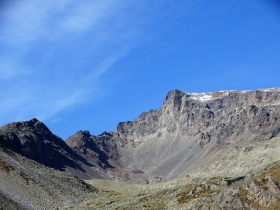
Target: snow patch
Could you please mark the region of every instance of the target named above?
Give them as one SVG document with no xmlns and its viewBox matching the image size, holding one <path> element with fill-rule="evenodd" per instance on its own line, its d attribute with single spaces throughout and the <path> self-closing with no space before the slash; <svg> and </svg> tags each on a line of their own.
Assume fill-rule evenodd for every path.
<svg viewBox="0 0 280 210">
<path fill-rule="evenodd" d="M 259 91 L 268 92 L 278 91 L 279 93 L 280 89 L 280 88 L 262 88 L 258 89 Z"/>
<path fill-rule="evenodd" d="M 244 93 L 251 91 L 249 90 L 244 90 L 239 92 Z"/>
<path fill-rule="evenodd" d="M 217 92 L 223 93 L 236 92 L 236 90 L 225 90 L 221 91 L 219 91 Z"/>
<path fill-rule="evenodd" d="M 189 97 L 194 100 L 198 100 L 204 102 L 204 101 L 208 101 L 213 99 L 213 96 L 205 93 L 187 93 L 193 96 Z"/>
<path fill-rule="evenodd" d="M 251 92 L 251 90 L 235 91 L 237 90 L 225 90 L 221 91 L 213 92 L 197 93 L 193 93 L 185 92 L 185 93 L 191 96 L 189 97 L 194 100 L 197 100 L 203 102 L 212 100 L 220 98 L 222 98 L 228 95 L 232 92 L 236 92 L 238 93 L 245 94 L 249 92 Z M 280 88 L 266 88 L 268 89 L 263 88 L 262 89 L 258 89 L 258 90 L 266 92 L 279 91 L 280 91 Z"/>
</svg>

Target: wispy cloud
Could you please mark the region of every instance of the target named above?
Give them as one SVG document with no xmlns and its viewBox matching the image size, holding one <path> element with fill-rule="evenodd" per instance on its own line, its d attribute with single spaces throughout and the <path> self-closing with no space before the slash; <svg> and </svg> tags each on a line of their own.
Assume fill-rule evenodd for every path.
<svg viewBox="0 0 280 210">
<path fill-rule="evenodd" d="M 120 59 L 126 55 L 130 50 L 143 40 L 143 35 L 146 22 L 139 17 L 145 9 L 146 1 L 136 0 L 124 3 L 114 0 L 97 0 L 93 1 L 87 0 L 79 1 L 69 0 L 53 1 L 40 1 L 24 0 L 14 2 L 2 9 L 0 16 L 0 67 L 0 111 L 1 123 L 16 120 L 22 120 L 35 117 L 45 120 L 55 116 L 55 114 L 67 108 L 92 99 L 95 92 L 101 91 L 99 85 L 103 75 Z"/>
</svg>

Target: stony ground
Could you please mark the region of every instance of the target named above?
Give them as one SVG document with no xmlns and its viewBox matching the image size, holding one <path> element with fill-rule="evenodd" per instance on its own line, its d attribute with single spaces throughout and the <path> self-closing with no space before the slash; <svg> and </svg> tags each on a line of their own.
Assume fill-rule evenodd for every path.
<svg viewBox="0 0 280 210">
<path fill-rule="evenodd" d="M 86 199 L 93 198 L 96 196 L 96 189 L 77 178 L 69 173 L 59 171 L 42 165 L 36 162 L 11 151 L 6 149 L 0 148 L 0 209 L 50 209 L 62 206 L 69 206 L 76 205 Z"/>
<path fill-rule="evenodd" d="M 225 158 L 210 165 L 206 165 L 199 170 L 194 171 L 183 178 L 172 181 L 155 184 L 130 184 L 124 181 L 114 180 L 95 179 L 84 182 L 67 173 L 60 172 L 44 166 L 9 150 L 1 149 L 0 154 L 0 209 L 75 209 L 79 210 L 102 209 L 117 209 L 121 210 L 140 209 L 182 209 L 205 210 L 228 209 L 244 209 L 257 210 L 272 209 L 276 210 L 280 205 L 280 190 L 279 186 L 280 178 L 280 138 L 276 137 L 272 139 L 264 141 L 257 141 L 249 146 L 229 148 L 228 154 Z"/>
<path fill-rule="evenodd" d="M 117 209 L 121 210 L 138 209 L 152 209 L 156 210 L 165 209 L 182 209 L 205 210 L 243 209 L 256 210 L 273 209 L 275 210 L 280 208 L 280 162 L 279 149 L 280 138 L 275 138 L 269 141 L 257 142 L 251 145 L 251 147 L 237 148 L 231 151 L 226 159 L 204 168 L 203 170 L 194 172 L 183 178 L 178 180 L 150 185 L 130 184 L 122 181 L 102 180 L 94 179 L 86 182 L 100 190 L 97 197 L 88 200 L 75 207 L 61 209 L 75 209 L 79 210 L 102 209 Z"/>
</svg>

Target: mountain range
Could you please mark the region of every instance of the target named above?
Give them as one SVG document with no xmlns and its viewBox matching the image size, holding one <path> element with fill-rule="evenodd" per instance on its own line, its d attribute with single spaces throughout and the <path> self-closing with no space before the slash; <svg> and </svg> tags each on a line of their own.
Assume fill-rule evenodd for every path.
<svg viewBox="0 0 280 210">
<path fill-rule="evenodd" d="M 280 149 L 280 88 L 272 88 L 249 91 L 222 91 L 202 93 L 190 93 L 177 90 L 170 91 L 165 98 L 161 108 L 144 112 L 135 121 L 120 122 L 114 131 L 93 135 L 88 131 L 79 131 L 71 136 L 65 141 L 55 135 L 41 122 L 35 118 L 28 121 L 11 123 L 0 127 L 0 208 L 7 209 L 110 209 L 277 209 L 280 196 L 278 168 Z"/>
</svg>

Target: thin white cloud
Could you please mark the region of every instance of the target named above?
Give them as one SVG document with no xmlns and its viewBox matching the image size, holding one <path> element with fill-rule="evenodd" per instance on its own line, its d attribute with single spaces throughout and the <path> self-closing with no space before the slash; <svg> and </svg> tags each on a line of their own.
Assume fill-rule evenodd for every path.
<svg viewBox="0 0 280 210">
<path fill-rule="evenodd" d="M 5 21 L 1 23 L 0 42 L 7 50 L 8 54 L 0 53 L 0 86 L 2 90 L 0 94 L 0 115 L 2 119 L 6 117 L 16 120 L 19 118 L 26 119 L 36 116 L 43 120 L 47 119 L 63 109 L 76 104 L 84 102 L 90 98 L 93 91 L 98 89 L 98 82 L 101 76 L 124 54 L 122 48 L 120 53 L 116 52 L 111 55 L 102 55 L 100 61 L 96 62 L 97 69 L 93 69 L 83 72 L 78 68 L 71 68 L 71 60 L 69 60 L 70 65 L 61 65 L 51 68 L 49 62 L 55 62 L 54 53 L 69 53 L 58 51 L 55 47 L 64 41 L 64 36 L 68 36 L 70 41 L 74 42 L 79 40 L 71 33 L 75 32 L 82 33 L 87 33 L 91 30 L 99 30 L 93 26 L 98 22 L 102 25 L 102 18 L 110 18 L 111 14 L 106 9 L 112 9 L 111 5 L 115 1 L 97 1 L 93 2 L 89 1 L 79 4 L 73 1 L 67 0 L 57 3 L 57 1 L 37 1 L 25 0 L 14 4 L 5 10 L 3 16 Z M 46 52 L 42 53 L 38 47 L 42 47 L 46 48 Z M 97 44 L 92 39 L 88 44 L 93 46 Z M 54 47 L 46 46 L 46 41 L 53 44 Z M 29 55 L 37 52 L 41 55 Z M 19 59 L 14 59 L 15 54 L 18 55 Z M 28 59 L 38 59 L 37 62 Z M 68 71 L 62 68 L 69 68 Z M 68 62 L 66 57 L 64 62 Z M 22 72 L 27 73 L 22 76 Z M 53 61 L 49 61 L 50 57 Z"/>
<path fill-rule="evenodd" d="M 0 15 L 3 20 L 0 24 L 0 77 L 0 116 L 3 122 L 18 120 L 23 120 L 34 117 L 45 120 L 55 116 L 58 112 L 93 99 L 94 95 L 102 90 L 99 85 L 103 75 L 110 69 L 134 47 L 144 39 L 145 29 L 145 19 L 143 14 L 148 12 L 146 7 L 147 1 L 143 0 L 135 0 L 127 2 L 121 2 L 114 0 L 84 0 L 80 1 L 68 0 L 54 1 L 56 0 L 44 1 L 21 0 L 23 1 L 16 1 L 4 10 Z"/>
<path fill-rule="evenodd" d="M 88 100 L 92 99 L 95 91 L 103 91 L 98 88 L 100 77 L 108 71 L 127 51 L 127 49 L 104 60 L 98 65 L 94 71 L 90 71 L 88 75 L 81 72 L 81 76 L 76 78 L 70 77 L 71 81 L 69 83 L 63 82 L 62 84 L 55 80 L 41 84 L 41 80 L 36 81 L 36 76 L 26 78 L 29 80 L 33 78 L 35 80 L 27 82 L 31 84 L 25 84 L 24 78 L 21 82 L 18 77 L 14 82 L 17 83 L 12 87 L 8 87 L 8 91 L 0 93 L 1 100 L 0 101 L 0 116 L 2 117 L 8 115 L 17 120 L 37 117 L 42 120 L 45 120 L 53 116 L 57 113 L 69 107 L 83 103 Z M 4 89 L 4 84 L 0 87 Z"/>
<path fill-rule="evenodd" d="M 83 31 L 97 24 L 102 18 L 106 18 L 110 12 L 111 14 L 114 13 L 114 9 L 112 6 L 117 3 L 116 2 L 112 0 L 113 1 L 107 1 L 102 0 L 104 1 L 95 1 L 94 4 L 91 2 L 85 2 L 85 4 L 76 5 L 72 6 L 71 11 L 71 15 L 67 15 L 58 23 L 58 27 L 62 28 L 64 31 L 69 32 Z"/>
<path fill-rule="evenodd" d="M 41 38 L 46 38 L 52 40 L 53 36 L 60 36 L 70 32 L 84 32 L 94 25 L 99 21 L 102 22 L 102 18 L 106 18 L 114 13 L 114 7 L 115 1 L 104 0 L 102 1 L 83 1 L 78 3 L 70 0 L 59 1 L 59 2 L 53 0 L 47 1 L 40 0 L 42 1 L 22 0 L 24 1 L 18 1 L 6 9 L 2 15 L 5 20 L 1 28 L 4 33 L 2 33 L 2 39 L 10 44 L 14 44 L 16 45 L 40 39 Z"/>
<path fill-rule="evenodd" d="M 63 120 L 62 118 L 52 118 L 49 122 L 52 124 L 59 122 Z"/>
</svg>

